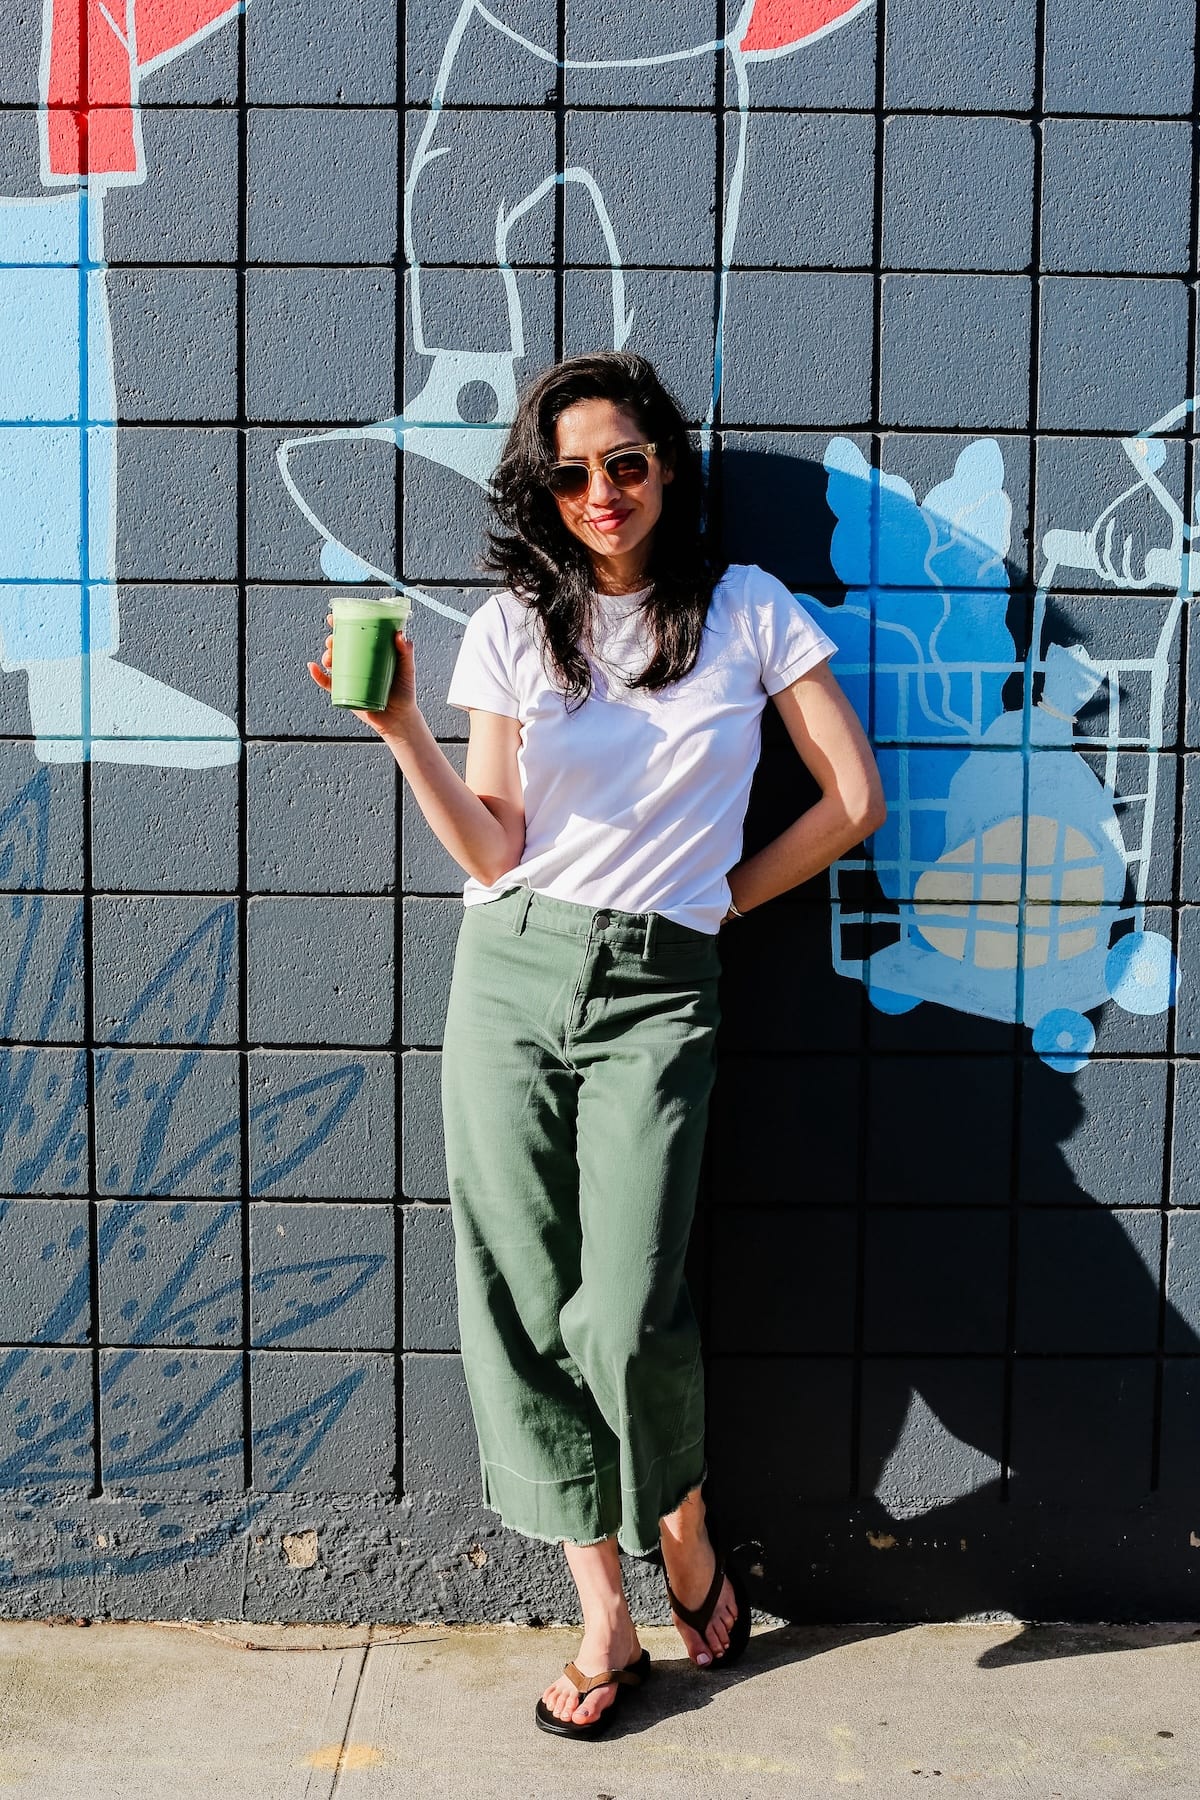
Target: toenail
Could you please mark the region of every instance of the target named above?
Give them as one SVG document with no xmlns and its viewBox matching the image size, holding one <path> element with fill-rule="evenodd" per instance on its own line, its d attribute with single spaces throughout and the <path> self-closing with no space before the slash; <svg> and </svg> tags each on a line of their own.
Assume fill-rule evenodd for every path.
<svg viewBox="0 0 1200 1800">
<path fill-rule="evenodd" d="M 700 1652 L 697 1657 L 697 1661 L 700 1666 L 707 1666 L 712 1660 L 711 1656 L 705 1652 Z"/>
</svg>

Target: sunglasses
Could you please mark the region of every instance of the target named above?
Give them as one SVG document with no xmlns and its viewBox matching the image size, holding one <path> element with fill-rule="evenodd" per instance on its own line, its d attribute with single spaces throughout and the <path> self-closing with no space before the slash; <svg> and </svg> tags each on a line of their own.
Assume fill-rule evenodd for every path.
<svg viewBox="0 0 1200 1800">
<path fill-rule="evenodd" d="M 633 489 L 643 484 L 649 475 L 649 458 L 658 450 L 655 442 L 615 450 L 602 459 L 602 466 L 609 481 L 619 489 Z M 551 465 L 544 478 L 552 494 L 560 498 L 579 498 L 588 494 L 593 466 L 583 461 L 566 461 Z"/>
</svg>

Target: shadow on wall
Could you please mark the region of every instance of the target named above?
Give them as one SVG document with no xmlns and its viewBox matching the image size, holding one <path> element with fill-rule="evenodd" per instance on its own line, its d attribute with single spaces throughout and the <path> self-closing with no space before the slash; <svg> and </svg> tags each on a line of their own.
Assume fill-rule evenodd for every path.
<svg viewBox="0 0 1200 1800">
<path fill-rule="evenodd" d="M 833 439 L 822 466 L 765 455 L 734 455 L 723 466 L 727 555 L 772 566 L 844 647 L 837 668 L 877 743 L 893 814 L 866 854 L 834 870 L 832 918 L 822 877 L 723 935 L 721 1064 L 714 1098 L 710 1176 L 691 1265 L 705 1304 L 713 1492 L 755 1557 L 758 1603 L 788 1618 L 843 1617 L 848 1593 L 866 1619 L 943 1618 L 1000 1609 L 1025 1617 L 1186 1617 L 1200 1521 L 1194 1512 L 1198 1334 L 1186 1273 L 1195 1260 L 1191 1214 L 1165 1211 L 1169 1097 L 1170 922 L 1175 812 L 1170 768 L 1146 774 L 1175 737 L 1178 621 L 1189 583 L 1177 515 L 1145 504 L 1136 479 L 1120 497 L 1121 568 L 1100 567 L 1092 548 L 1113 543 L 1112 506 L 1088 533 L 1048 532 L 1046 550 L 1075 553 L 1080 593 L 1054 593 L 1054 556 L 1037 582 L 1012 558 L 997 457 L 959 439 L 915 447 L 928 460 L 948 459 L 922 505 L 897 476 L 846 492 L 845 471 L 865 469 L 852 445 Z M 812 794 L 772 708 L 745 830 L 747 853 L 782 829 Z M 857 960 L 838 951 L 848 873 L 858 883 L 854 908 L 876 931 Z M 1066 706 L 1051 682 L 1063 666 L 1075 681 Z M 939 984 L 924 972 L 931 957 L 946 965 Z M 1080 985 L 1081 962 L 1102 978 Z"/>
<path fill-rule="evenodd" d="M 1109 961 L 1155 899 L 1170 899 L 1171 807 L 1128 857 L 1112 831 L 1130 757 L 1142 772 L 1165 732 L 1150 689 L 1175 668 L 1163 637 L 1182 593 L 1061 596 L 1033 586 L 1009 557 L 1009 509 L 988 440 L 956 445 L 919 502 L 900 479 L 879 483 L 846 440 L 832 440 L 823 464 L 730 455 L 723 464 L 729 554 L 773 566 L 846 641 L 839 667 L 896 778 L 924 758 L 921 784 L 892 790 L 892 837 L 846 873 L 873 928 L 947 964 L 952 980 L 935 996 L 876 985 L 870 955 L 843 954 L 824 879 L 777 902 L 723 942 L 725 1019 L 710 1168 L 716 1200 L 700 1221 L 722 1279 L 707 1300 L 714 1470 L 744 1535 L 762 1539 L 765 1605 L 842 1613 L 847 1591 L 867 1595 L 873 1618 L 992 1607 L 1094 1614 L 1103 1519 L 1188 1491 L 1191 1321 L 1160 1300 L 1166 1013 L 1151 979 L 1137 1008 L 1099 997 L 1093 1062 L 1076 1035 L 1039 1051 L 1022 1004 L 1032 971 Z M 136 1197 L 106 1203 L 96 1252 L 114 1287 L 125 1262 L 147 1268 L 128 1288 L 125 1337 L 179 1347 L 174 1390 L 108 1441 L 106 1484 L 194 1478 L 222 1516 L 185 1545 L 170 1521 L 154 1549 L 102 1557 L 105 1575 L 132 1574 L 217 1552 L 268 1503 L 227 1497 L 243 1471 L 239 1284 L 213 1279 L 216 1247 L 238 1213 L 237 1111 L 206 1121 L 202 1059 L 229 980 L 232 902 L 214 906 L 137 997 L 95 1069 L 97 1153 L 106 1188 Z M 12 1421 L 0 1483 L 22 1496 L 89 1479 L 94 1463 L 87 1230 L 68 1222 L 65 1235 L 20 1246 L 26 1264 L 76 1269 L 0 1360 L 0 1393 Z M 50 770 L 38 772 L 0 819 L 0 881 L 20 943 L 3 1013 L 10 1038 L 31 973 L 58 957 L 32 1041 L 51 1045 L 78 1030 L 83 910 L 74 897 L 45 896 Z M 0 1167 L 12 1195 L 87 1191 L 87 1052 L 0 1049 Z M 365 1079 L 362 1065 L 340 1058 L 338 1068 L 250 1107 L 249 1194 L 266 1195 L 331 1137 Z M 255 1274 L 250 1304 L 275 1308 L 255 1347 L 276 1344 L 391 1278 L 376 1256 L 328 1248 Z M 274 1493 L 304 1484 L 364 1376 L 355 1368 L 270 1414 L 251 1445 Z M 985 783 L 984 851 L 963 858 L 961 781 L 975 759 L 1026 766 L 1040 755 L 1057 759 L 1046 812 L 1069 856 L 1040 890 L 1048 842 L 1029 831 L 1028 785 Z M 803 803 L 795 758 L 770 708 L 746 847 L 785 825 Z M 1065 736 L 1048 744 L 1034 735 L 1050 683 L 1052 644 L 1090 691 Z M 1112 1610 L 1138 1603 L 1179 1564 L 1162 1554 L 1107 1571 Z M 103 1390 L 116 1418 L 138 1351 L 105 1351 Z M 122 1039 L 179 1046 L 171 1075 L 146 1071 Z M 1103 647 L 1107 608 L 1118 610 L 1128 676 Z M 1154 654 L 1131 655 L 1129 609 L 1151 621 Z M 229 1355 L 191 1369 L 187 1345 L 229 1345 Z M 878 680 L 882 633 L 907 646 Z M 14 1204 L 0 1219 L 6 1237 L 32 1228 Z M 1171 1222 L 1184 1261 L 1191 1243 L 1182 1214 Z M 98 1567 L 83 1548 L 62 1577 Z"/>
</svg>

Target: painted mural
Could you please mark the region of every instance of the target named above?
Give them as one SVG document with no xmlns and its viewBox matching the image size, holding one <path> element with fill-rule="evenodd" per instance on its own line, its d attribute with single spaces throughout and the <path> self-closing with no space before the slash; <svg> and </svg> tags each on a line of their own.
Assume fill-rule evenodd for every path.
<svg viewBox="0 0 1200 1800">
<path fill-rule="evenodd" d="M 41 198 L 0 197 L 0 671 L 26 677 L 30 728 L 41 762 L 110 761 L 196 767 L 237 761 L 241 751 L 236 726 L 228 717 L 121 661 L 116 554 L 116 464 L 119 436 L 104 255 L 104 196 L 110 187 L 140 183 L 146 172 L 137 99 L 141 76 L 180 55 L 242 10 L 218 0 L 44 0 L 40 76 L 41 178 L 48 192 Z"/>
<path fill-rule="evenodd" d="M 1161 748 L 1162 697 L 1188 565 L 1179 507 L 1154 474 L 1179 410 L 1126 445 L 1138 484 L 1160 499 L 1168 540 L 1137 575 L 1114 566 L 1108 540 L 1124 495 L 1107 505 L 1093 528 L 1057 527 L 1046 535 L 1034 635 L 1045 634 L 1045 596 L 1075 568 L 1099 575 L 1127 594 L 1177 571 L 1177 602 L 1149 671 L 1158 696 L 1148 731 L 1133 741 L 1119 729 L 1120 671 L 1091 663 L 1082 645 L 1036 644 L 1023 662 L 1006 628 L 1008 528 L 1000 445 L 980 439 L 920 507 L 899 478 L 880 475 L 848 440 L 833 439 L 825 454 L 835 570 L 849 597 L 827 620 L 889 776 L 891 819 L 867 852 L 882 904 L 872 914 L 844 900 L 842 878 L 864 866 L 852 860 L 833 871 L 834 967 L 865 981 L 875 1006 L 895 1013 L 929 1000 L 1032 1027 L 1036 1050 L 1064 1072 L 1081 1066 L 1095 1038 L 1087 1013 L 1108 999 L 1143 1013 L 1168 1006 L 1176 977 L 1168 944 L 1142 927 L 1158 765 L 1151 758 L 1145 796 L 1116 792 L 1116 752 L 1131 742 Z M 140 75 L 187 50 L 240 11 L 214 0 L 128 0 L 121 19 L 96 2 L 83 14 L 46 0 L 43 19 L 42 171 L 47 197 L 0 202 L 0 273 L 9 324 L 0 497 L 4 569 L 0 600 L 4 671 L 23 671 L 41 761 L 101 759 L 199 766 L 236 760 L 241 747 L 232 720 L 120 661 L 114 469 L 119 442 L 103 254 L 104 191 L 145 179 L 137 95 Z M 486 486 L 516 400 L 516 367 L 526 355 L 521 293 L 507 250 L 514 226 L 566 182 L 588 195 L 611 257 L 612 345 L 624 345 L 633 326 L 619 242 L 600 183 L 587 167 L 553 168 L 500 207 L 494 231 L 496 304 L 507 320 L 508 350 L 442 349 L 428 337 L 412 218 L 415 195 L 440 176 L 443 99 L 475 35 L 498 34 L 533 60 L 558 66 L 554 51 L 478 0 L 464 0 L 452 25 L 405 185 L 405 237 L 413 345 L 430 372 L 399 418 L 284 440 L 276 454 L 282 484 L 321 542 L 321 571 L 335 582 L 383 581 L 435 612 L 463 621 L 462 611 L 365 561 L 328 529 L 303 491 L 303 449 L 311 443 L 379 439 Z M 721 391 L 727 287 L 746 181 L 750 85 L 756 62 L 792 54 L 853 18 L 870 0 L 749 0 L 725 42 L 688 36 L 648 56 L 579 63 L 614 71 L 725 54 L 737 97 L 737 135 L 724 215 L 705 452 Z M 1107 770 L 1045 753 L 1072 744 L 1075 715 L 1108 703 Z M 884 932 L 893 907 L 895 940 L 856 957 L 850 939 Z M 1025 699 L 1002 705 L 1006 680 L 1024 674 Z M 945 754 L 952 744 L 979 746 L 975 756 Z"/>
<path fill-rule="evenodd" d="M 831 560 L 848 598 L 834 609 L 804 595 L 840 646 L 839 670 L 878 749 L 887 778 L 890 819 L 861 858 L 839 863 L 832 872 L 834 968 L 866 982 L 873 1006 L 897 1015 L 929 1000 L 990 1019 L 1027 1023 L 1039 1056 L 1062 1073 L 1082 1068 L 1096 1039 L 1088 1013 L 1110 999 L 1135 1014 L 1162 1012 L 1173 997 L 1176 973 L 1169 942 L 1144 926 L 1146 879 L 1156 809 L 1157 765 L 1151 757 L 1143 796 L 1117 792 L 1117 752 L 1126 747 L 1161 749 L 1165 687 L 1190 568 L 1181 510 L 1154 473 L 1166 454 L 1162 439 L 1191 412 L 1191 401 L 1125 443 L 1136 482 L 1162 505 L 1166 540 L 1137 573 L 1112 563 L 1112 525 L 1129 493 L 1108 502 L 1091 528 L 1059 527 L 1046 534 L 1030 652 L 1020 658 L 1007 626 L 1010 509 L 999 443 L 981 438 L 960 453 L 954 472 L 919 504 L 903 479 L 881 475 L 849 440 L 833 438 L 826 451 L 827 501 L 837 521 Z M 498 211 L 495 233 L 496 304 L 507 317 L 508 351 L 439 349 L 424 328 L 412 206 L 419 186 L 438 178 L 442 102 L 473 33 L 497 32 L 534 58 L 558 66 L 554 53 L 477 0 L 463 0 L 446 44 L 431 105 L 409 168 L 405 193 L 405 239 L 414 346 L 433 366 L 402 418 L 285 441 L 276 455 L 287 492 L 322 541 L 321 567 L 336 582 L 381 580 L 435 612 L 464 621 L 466 614 L 359 558 L 328 529 L 303 495 L 296 471 L 305 443 L 375 437 L 487 486 L 516 400 L 515 366 L 525 355 L 521 296 L 507 249 L 513 226 L 564 182 L 580 186 L 592 203 L 611 258 L 612 346 L 624 346 L 634 323 L 616 231 L 595 173 L 581 166 L 552 171 Z M 751 77 L 756 61 L 787 55 L 850 20 L 871 0 L 749 0 L 727 41 L 681 42 L 652 56 L 582 65 L 618 69 L 725 53 L 736 89 L 738 129 L 724 215 L 709 408 L 699 437 L 707 458 L 722 381 L 727 295 L 745 184 L 756 177 L 747 157 Z M 1154 689 L 1150 720 L 1141 732 L 1121 732 L 1121 667 L 1094 663 L 1082 645 L 1047 642 L 1046 598 L 1076 570 L 1088 571 L 1126 593 L 1169 582 L 1177 596 L 1146 672 Z M 1106 706 L 1105 772 L 1050 751 L 1097 748 L 1094 731 L 1075 737 L 1076 716 Z M 869 871 L 879 882 L 881 906 L 870 913 L 844 898 L 846 876 Z M 853 939 L 882 934 L 895 940 L 856 955 Z M 1013 676 L 1022 681 L 1023 698 L 1006 707 L 1001 694 Z M 477 407 L 482 391 L 487 422 L 464 417 L 463 396 Z M 953 745 L 977 746 L 978 754 L 947 755 Z"/>
<path fill-rule="evenodd" d="M 1158 803 L 1158 760 L 1142 759 L 1143 792 L 1120 791 L 1119 752 L 1163 749 L 1167 687 L 1184 605 L 1192 595 L 1191 523 L 1157 476 L 1168 453 L 1162 434 L 1177 429 L 1195 408 L 1191 399 L 1122 444 L 1134 479 L 1085 529 L 1054 528 L 1045 534 L 1028 651 L 1020 658 L 1007 624 L 1011 506 L 1005 493 L 1002 450 L 996 440 L 977 440 L 961 450 L 952 473 L 919 503 L 907 482 L 872 469 L 851 441 L 834 438 L 825 453 L 829 504 L 836 520 L 831 556 L 848 598 L 833 608 L 806 598 L 843 652 L 839 667 L 879 753 L 891 812 L 862 855 L 842 860 L 832 870 L 834 967 L 864 982 L 874 1007 L 898 1015 L 928 1001 L 1031 1028 L 1033 1047 L 1050 1067 L 1070 1074 L 1084 1065 L 1097 1037 L 1088 1012 L 1111 1000 L 1133 1015 L 1162 1013 L 1175 997 L 1176 969 L 1169 938 L 1145 926 L 1147 887 Z M 1048 605 L 1055 590 L 1084 572 L 1127 594 L 1165 586 L 1175 590 L 1150 656 L 1097 662 L 1083 643 L 1053 641 Z M 1147 549 L 1140 568 L 1131 567 L 1129 537 L 1116 549 L 1121 509 L 1144 492 L 1162 509 L 1162 542 Z M 865 874 L 876 879 L 882 905 L 871 913 L 843 896 Z M 1144 685 L 1143 707 L 1122 715 L 1122 694 L 1130 680 Z M 888 941 L 862 955 L 853 944 L 882 934 Z M 1017 702 L 1005 705 L 1005 688 L 1016 679 Z M 1099 769 L 1079 753 L 1103 750 Z"/>
<path fill-rule="evenodd" d="M 228 1355 L 164 1361 L 162 1399 L 149 1418 L 134 1347 L 110 1353 L 104 1372 L 106 1405 L 126 1426 L 110 1436 L 105 1481 L 116 1490 L 163 1480 L 226 1491 L 242 1486 L 242 1278 L 213 1281 L 218 1254 L 240 1238 L 241 1197 L 293 1192 L 288 1179 L 323 1147 L 359 1096 L 364 1066 L 350 1058 L 249 1107 L 247 1146 L 252 1167 L 242 1189 L 242 1127 L 237 1109 L 207 1132 L 187 1123 L 189 1097 L 205 1084 L 204 1056 L 231 982 L 236 902 L 217 903 L 132 1001 L 109 1046 L 94 1057 L 94 1104 L 99 1114 L 128 1113 L 138 1124 L 124 1138 L 126 1154 L 102 1142 L 100 1184 L 107 1194 L 146 1196 L 107 1202 L 97 1236 L 98 1266 L 106 1283 L 126 1292 L 114 1330 L 137 1345 L 229 1345 Z M 34 1489 L 89 1482 L 97 1449 L 87 1348 L 44 1352 L 33 1345 L 84 1346 L 90 1334 L 92 1287 L 86 1223 L 78 1219 L 25 1250 L 57 1271 L 47 1312 L 27 1330 L 32 1344 L 0 1350 L 0 1406 L 7 1404 L 15 1425 L 14 1439 L 0 1444 L 0 1489 Z M 15 1195 L 88 1194 L 88 1051 L 0 1047 L 0 1154 Z M 48 907 L 49 774 L 36 773 L 0 817 L 0 880 L 19 891 L 6 898 L 7 928 L 22 940 L 3 1004 L 1 1036 L 10 1039 Z M 255 1344 L 264 1350 L 354 1304 L 365 1288 L 390 1278 L 379 1252 L 356 1250 L 344 1254 L 264 1260 L 249 1279 L 258 1303 L 270 1296 L 269 1317 L 256 1324 Z M 258 1485 L 272 1491 L 294 1485 L 365 1377 L 352 1367 L 257 1431 Z M 84 905 L 76 902 L 34 1038 L 51 1044 L 81 1019 Z M 160 1080 L 139 1079 L 137 1057 L 121 1047 L 155 1034 L 169 1043 L 173 1016 L 182 1048 Z M 138 1552 L 126 1572 L 150 1569 L 197 1554 L 196 1540 L 165 1521 L 155 1550 Z M 251 1521 L 266 1502 L 261 1498 L 205 1534 L 210 1550 Z M 150 1227 L 168 1247 L 157 1280 L 140 1276 Z M 0 1234 L 13 1225 L 14 1199 L 0 1201 Z M 224 1200 L 164 1202 L 155 1197 L 199 1193 Z M 51 1233 L 72 1208 L 43 1208 Z M 10 1582 L 23 1577 L 0 1559 L 0 1570 Z"/>
<path fill-rule="evenodd" d="M 862 850 L 834 865 L 814 954 L 847 1018 L 864 992 L 878 1023 L 937 1008 L 951 1034 L 963 1017 L 1021 1029 L 1032 1162 L 1075 1208 L 1119 1322 L 1155 1309 L 1136 1354 L 1193 1357 L 1200 1339 L 1186 1299 L 1159 1299 L 1159 1192 L 1118 1223 L 1118 1194 L 1095 1206 L 1071 1156 L 1087 1081 L 1118 1066 L 1094 1054 L 1100 1015 L 1161 1021 L 1181 987 L 1153 868 L 1176 823 L 1158 754 L 1170 748 L 1185 615 L 1194 591 L 1195 499 L 1175 477 L 1197 403 L 1192 397 L 1120 440 L 1126 484 L 1067 517 L 1042 519 L 1034 570 L 1017 562 L 1010 437 L 957 433 L 935 480 L 920 491 L 844 431 L 814 433 L 833 582 L 799 596 L 839 643 L 838 673 L 876 744 L 889 798 L 888 822 Z M 77 1503 L 52 1553 L 0 1557 L 8 1587 L 146 1574 L 211 1557 L 270 1516 L 281 1495 L 340 1492 L 323 1455 L 344 1467 L 369 1443 L 388 1501 L 395 1443 L 380 1446 L 394 1351 L 340 1355 L 339 1323 L 396 1312 L 394 1256 L 374 1243 L 248 1243 L 247 1203 L 308 1201 L 313 1170 L 344 1159 L 348 1129 L 391 1133 L 372 1108 L 370 1057 L 297 1047 L 296 1068 L 245 1095 L 214 1080 L 236 994 L 240 894 L 198 896 L 195 921 L 127 999 L 107 1040 L 84 1044 L 89 904 L 52 870 L 58 767 L 18 777 L 1 803 L 0 1242 L 34 1297 L 18 1322 L 0 1323 L 0 1486 L 16 1504 Z M 111 763 L 191 770 L 208 786 L 243 753 L 234 719 L 122 658 L 115 509 L 121 441 L 105 243 L 106 196 L 147 179 L 139 83 L 218 32 L 244 30 L 245 0 L 42 0 L 39 195 L 0 198 L 0 677 L 27 699 L 32 753 L 39 765 Z M 567 58 L 515 0 L 464 0 L 448 18 L 429 104 L 413 108 L 402 204 L 408 343 L 425 370 L 399 415 L 290 431 L 277 445 L 270 480 L 315 538 L 306 580 L 404 591 L 443 633 L 469 616 L 439 593 L 413 586 L 334 523 L 319 445 L 378 444 L 485 490 L 534 345 L 515 234 L 570 189 L 604 243 L 605 342 L 644 345 L 616 194 L 584 160 L 529 165 L 488 220 L 484 279 L 494 302 L 486 348 L 441 343 L 416 219 L 451 219 L 483 171 L 450 146 L 448 116 L 465 70 L 504 52 L 531 69 L 612 73 L 720 63 L 730 128 L 698 437 L 715 455 L 727 369 L 727 302 L 746 199 L 774 175 L 751 154 L 757 73 L 875 14 L 870 0 L 744 0 L 724 39 L 699 33 L 687 8 L 663 9 L 653 47 L 633 56 L 616 26 L 609 56 Z M 875 1523 L 992 1502 L 1011 1475 L 1036 1485 L 1038 1464 L 998 1403 L 989 1411 L 936 1336 L 951 1291 L 977 1293 L 986 1259 L 949 1250 L 917 1358 L 882 1351 L 867 1377 L 877 1437 L 862 1453 L 858 1490 Z M 1091 1394 L 1107 1429 L 1136 1390 L 1146 1446 L 1182 1393 L 1136 1364 L 1119 1332 L 1084 1344 L 1091 1361 L 1061 1419 L 1083 1417 Z M 975 1151 L 897 1114 L 885 1137 L 890 1161 L 917 1158 L 911 1202 L 936 1162 L 969 1169 Z M 1103 646 L 1072 605 L 1081 588 L 1099 602 L 1147 603 L 1140 630 Z M 127 1548 L 92 1539 L 86 1500 L 128 1495 L 137 1523 Z M 798 1309 L 759 1272 L 749 1333 Z M 413 889 L 429 909 L 451 905 L 437 870 Z M 790 1340 L 768 1339 L 797 1388 L 803 1380 Z M 1132 1086 L 1111 1104 L 1116 1118 L 1148 1116 Z M 879 1092 L 921 1057 L 901 1041 Z M 1012 1070 L 988 1040 L 987 1077 L 1003 1086 Z M 791 1508 L 808 1471 L 771 1478 Z M 1016 1360 L 1003 1318 L 994 1363 Z M 839 1372 L 855 1342 L 839 1338 L 830 1355 Z M 1148 1081 L 1163 1065 L 1146 1056 L 1130 1064 Z M 268 1378 L 293 1350 L 295 1371 Z"/>
<path fill-rule="evenodd" d="M 305 444 L 375 438 L 450 469 L 486 488 L 516 406 L 516 365 L 527 355 L 521 293 L 508 250 L 514 228 L 534 209 L 549 203 L 556 188 L 569 184 L 588 196 L 611 260 L 611 348 L 625 347 L 635 322 L 635 310 L 628 304 L 622 252 L 603 189 L 593 170 L 579 165 L 531 173 L 529 191 L 508 197 L 497 212 L 494 237 L 495 311 L 506 320 L 506 350 L 450 350 L 430 341 L 422 306 L 422 267 L 412 223 L 416 194 L 437 181 L 451 150 L 439 142 L 438 128 L 459 59 L 469 61 L 494 33 L 549 68 L 630 71 L 725 55 L 737 95 L 737 138 L 722 226 L 722 255 L 711 357 L 711 398 L 700 440 L 707 460 L 722 378 L 727 289 L 748 169 L 748 134 L 751 72 L 756 63 L 793 54 L 871 7 L 872 0 L 746 0 L 727 38 L 696 40 L 692 10 L 681 6 L 672 28 L 679 40 L 642 57 L 559 58 L 549 44 L 532 39 L 518 26 L 519 9 L 490 8 L 477 0 L 463 0 L 445 45 L 430 106 L 407 173 L 404 200 L 404 234 L 414 349 L 432 365 L 420 391 L 406 402 L 404 415 L 375 424 L 284 441 L 277 453 L 280 474 L 294 503 L 322 540 L 321 567 L 337 582 L 381 580 L 436 613 L 465 622 L 465 614 L 358 557 L 322 521 L 304 494 L 298 470 Z M 457 169 L 445 185 L 440 208 L 449 211 L 464 180 L 470 184 L 473 171 Z"/>
</svg>

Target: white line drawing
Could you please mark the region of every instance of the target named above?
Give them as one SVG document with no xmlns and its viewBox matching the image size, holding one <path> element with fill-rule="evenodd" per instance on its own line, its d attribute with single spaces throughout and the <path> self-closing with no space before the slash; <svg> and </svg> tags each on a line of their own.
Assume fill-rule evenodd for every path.
<svg viewBox="0 0 1200 1800">
<path fill-rule="evenodd" d="M 288 438 L 276 450 L 277 465 L 288 494 L 321 539 L 321 570 L 337 582 L 379 581 L 435 612 L 464 623 L 468 615 L 360 557 L 339 539 L 304 496 L 300 476 L 305 446 L 349 438 L 390 438 L 399 450 L 441 464 L 486 489 L 516 407 L 516 365 L 526 353 L 521 297 L 507 249 L 514 226 L 562 184 L 575 184 L 589 195 L 610 257 L 613 348 L 625 345 L 635 318 L 627 302 L 623 258 L 603 192 L 592 171 L 574 166 L 536 176 L 527 192 L 499 205 L 495 229 L 495 264 L 507 325 L 508 347 L 502 350 L 448 349 L 429 342 L 422 305 L 422 272 L 413 225 L 414 196 L 425 172 L 449 152 L 435 142 L 455 67 L 466 40 L 477 32 L 496 33 L 550 68 L 632 70 L 724 55 L 732 69 L 738 98 L 738 139 L 723 223 L 719 295 L 712 353 L 712 394 L 700 438 L 707 459 L 723 367 L 726 293 L 746 175 L 751 64 L 789 54 L 834 31 L 869 8 L 873 0 L 746 0 L 727 37 L 691 42 L 692 18 L 680 7 L 679 43 L 652 55 L 593 59 L 558 58 L 551 48 L 535 41 L 480 0 L 462 0 L 443 51 L 428 113 L 407 176 L 404 200 L 404 237 L 415 348 L 434 362 L 419 392 L 406 402 L 402 416 L 372 424 Z M 493 415 L 487 423 L 472 422 L 460 411 L 459 398 L 468 387 L 491 391 Z"/>
</svg>

